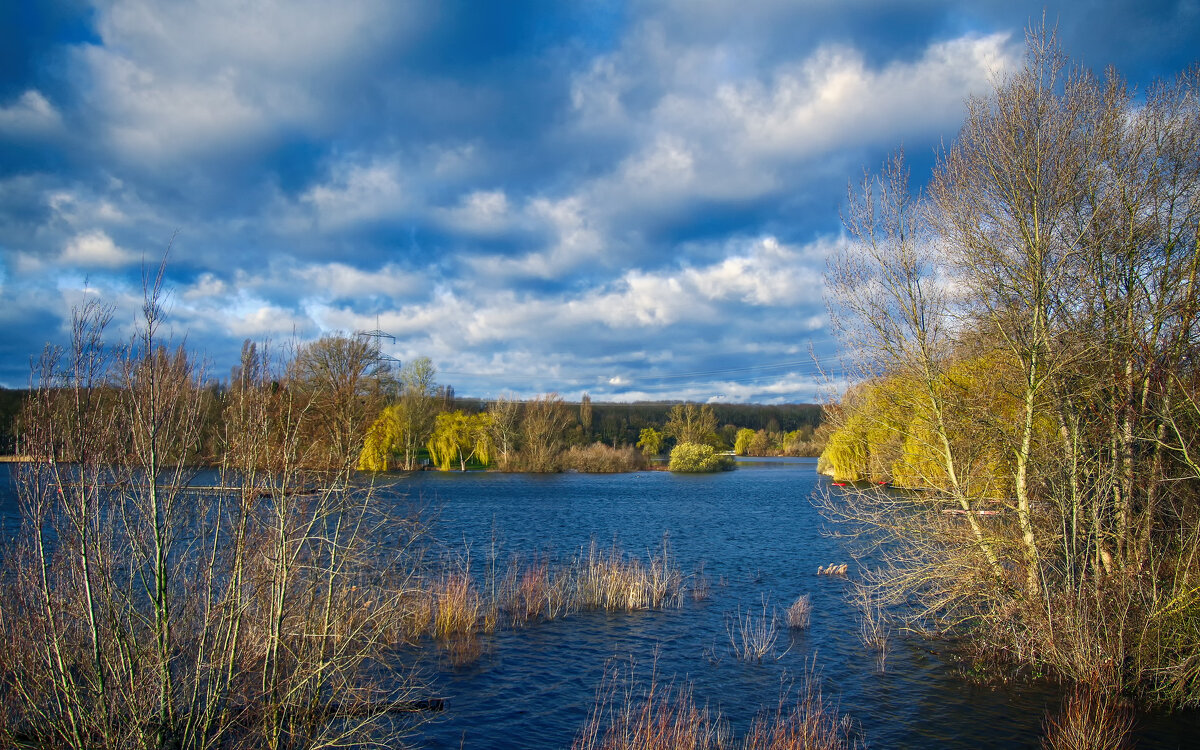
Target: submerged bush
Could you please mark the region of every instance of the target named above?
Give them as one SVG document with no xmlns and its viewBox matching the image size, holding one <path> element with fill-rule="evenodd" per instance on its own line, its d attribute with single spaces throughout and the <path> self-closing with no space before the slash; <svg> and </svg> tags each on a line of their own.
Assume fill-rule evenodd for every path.
<svg viewBox="0 0 1200 750">
<path fill-rule="evenodd" d="M 733 458 L 726 455 L 718 454 L 712 446 L 693 443 L 680 443 L 670 453 L 669 470 L 674 472 L 693 473 L 703 473 L 732 470 L 735 466 Z"/>
</svg>

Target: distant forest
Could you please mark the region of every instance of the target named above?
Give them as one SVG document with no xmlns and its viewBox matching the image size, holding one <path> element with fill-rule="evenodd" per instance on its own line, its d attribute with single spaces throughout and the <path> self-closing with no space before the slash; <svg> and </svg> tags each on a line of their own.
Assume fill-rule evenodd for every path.
<svg viewBox="0 0 1200 750">
<path fill-rule="evenodd" d="M 807 440 L 821 423 L 822 407 L 814 404 L 785 404 L 717 403 L 710 404 L 717 419 L 719 436 L 728 448 L 732 448 L 737 430 L 743 428 L 768 431 L 772 433 L 802 431 Z M 593 424 L 591 438 L 612 445 L 633 445 L 638 442 L 641 429 L 649 427 L 661 429 L 667 421 L 670 409 L 682 401 L 657 401 L 628 403 L 592 402 Z M 481 411 L 486 408 L 488 401 L 472 398 L 456 398 L 454 407 L 469 411 Z M 568 407 L 578 412 L 580 402 L 567 402 Z"/>
<path fill-rule="evenodd" d="M 814 404 L 783 404 L 720 403 L 711 405 L 719 425 L 718 434 L 729 448 L 733 446 L 737 429 L 746 428 L 774 433 L 801 430 L 808 438 L 821 423 L 822 407 Z M 592 438 L 611 445 L 633 445 L 638 442 L 640 431 L 647 427 L 661 428 L 666 422 L 669 410 L 680 401 L 658 401 L 650 402 L 614 403 L 592 402 L 593 419 Z M 28 390 L 0 388 L 0 455 L 13 454 L 16 449 L 16 419 Z M 480 398 L 453 397 L 454 407 L 471 412 L 484 411 L 488 402 Z M 568 402 L 568 406 L 577 411 L 581 404 Z"/>
<path fill-rule="evenodd" d="M 0 456 L 15 453 L 16 417 L 21 407 L 22 400 L 28 395 L 28 390 L 15 390 L 0 387 Z"/>
</svg>

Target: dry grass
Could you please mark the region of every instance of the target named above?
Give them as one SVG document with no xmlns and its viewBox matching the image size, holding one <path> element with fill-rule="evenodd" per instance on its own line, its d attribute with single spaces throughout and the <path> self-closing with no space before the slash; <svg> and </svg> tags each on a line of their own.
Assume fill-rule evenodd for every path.
<svg viewBox="0 0 1200 750">
<path fill-rule="evenodd" d="M 794 629 L 803 629 L 809 626 L 811 619 L 811 609 L 812 611 L 810 596 L 806 594 L 799 597 L 788 609 L 786 613 L 786 620 L 789 628 Z"/>
<path fill-rule="evenodd" d="M 552 566 L 547 558 L 542 558 L 528 565 L 523 564 L 519 557 L 514 557 L 510 562 L 508 569 L 497 593 L 499 600 L 498 606 L 508 617 L 510 624 L 520 626 L 530 621 L 553 620 L 563 616 L 570 611 L 572 603 L 569 569 Z"/>
<path fill-rule="evenodd" d="M 630 446 L 615 448 L 600 442 L 585 446 L 573 446 L 563 454 L 562 462 L 565 469 L 588 473 L 620 473 L 638 471 L 646 468 L 648 464 L 641 452 Z"/>
<path fill-rule="evenodd" d="M 603 550 L 595 542 L 565 563 L 555 563 L 547 556 L 536 556 L 531 561 L 516 555 L 510 559 L 504 574 L 498 581 L 491 571 L 488 578 L 491 582 L 483 594 L 468 572 L 469 563 L 457 562 L 429 585 L 426 611 L 414 605 L 408 622 L 417 625 L 424 622 L 433 638 L 444 641 L 493 631 L 503 623 L 517 628 L 532 622 L 554 620 L 576 612 L 591 610 L 628 611 L 679 606 L 682 602 L 683 578 L 664 543 L 662 549 L 645 560 L 627 556 L 616 546 Z"/>
<path fill-rule="evenodd" d="M 633 665 L 627 670 L 614 670 L 607 676 L 598 693 L 595 706 L 571 750 L 675 750 L 683 748 L 714 749 L 732 747 L 727 724 L 706 707 L 696 707 L 689 685 L 678 688 L 672 683 L 661 685 L 652 670 L 649 686 L 638 686 Z"/>
<path fill-rule="evenodd" d="M 453 636 L 467 636 L 487 630 L 487 618 L 484 617 L 485 611 L 473 580 L 464 572 L 447 573 L 435 583 L 433 592 L 434 612 L 432 620 L 432 632 L 436 638 L 447 639 Z"/>
<path fill-rule="evenodd" d="M 666 546 L 645 565 L 639 558 L 628 558 L 615 546 L 605 552 L 594 541 L 589 547 L 585 557 L 577 558 L 578 571 L 575 590 L 577 609 L 601 609 L 612 611 L 628 611 L 678 606 L 682 599 L 682 575 L 670 559 Z"/>
<path fill-rule="evenodd" d="M 691 579 L 690 593 L 693 600 L 698 602 L 708 600 L 711 595 L 711 589 L 712 585 L 710 580 L 704 572 L 704 566 L 702 562 L 697 568 Z"/>
<path fill-rule="evenodd" d="M 841 714 L 837 706 L 823 698 L 819 674 L 812 668 L 806 670 L 793 704 L 782 700 L 775 711 L 761 714 L 754 721 L 741 746 L 745 750 L 851 750 L 860 746 L 856 724 L 850 716 Z"/>
<path fill-rule="evenodd" d="M 775 648 L 778 637 L 778 619 L 776 611 L 769 603 L 769 599 L 764 595 L 760 613 L 756 615 L 754 611 L 749 609 L 743 613 L 740 606 L 735 614 L 726 617 L 726 627 L 729 637 L 732 651 L 736 657 L 744 661 L 761 661 L 765 658 L 776 658 Z"/>
<path fill-rule="evenodd" d="M 1048 716 L 1044 724 L 1045 730 L 1042 747 L 1048 750 L 1120 750 L 1131 747 L 1128 736 L 1133 726 L 1133 718 L 1130 712 L 1112 698 L 1079 686 L 1070 694 L 1057 716 Z"/>
<path fill-rule="evenodd" d="M 571 750 L 735 750 L 851 750 L 860 747 L 855 722 L 822 697 L 819 675 L 813 670 L 806 670 L 794 704 L 783 697 L 775 710 L 765 712 L 756 717 L 746 735 L 740 740 L 733 736 L 726 721 L 706 706 L 697 706 L 690 685 L 661 684 L 653 670 L 648 685 L 638 684 L 633 665 L 626 669 L 610 670 L 597 693 L 595 705 Z"/>
</svg>

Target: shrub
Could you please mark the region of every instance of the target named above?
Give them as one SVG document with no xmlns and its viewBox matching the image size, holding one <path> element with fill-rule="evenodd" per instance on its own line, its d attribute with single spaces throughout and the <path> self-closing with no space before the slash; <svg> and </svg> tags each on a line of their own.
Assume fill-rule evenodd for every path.
<svg viewBox="0 0 1200 750">
<path fill-rule="evenodd" d="M 806 594 L 799 597 L 788 609 L 786 614 L 786 618 L 789 628 L 796 629 L 802 629 L 807 627 L 810 623 L 812 606 L 809 595 Z"/>
<path fill-rule="evenodd" d="M 588 473 L 617 473 L 637 471 L 646 468 L 647 463 L 643 455 L 633 447 L 615 448 L 599 442 L 586 446 L 573 446 L 564 454 L 563 465 L 565 469 Z"/>
<path fill-rule="evenodd" d="M 674 448 L 670 454 L 669 469 L 674 472 L 695 473 L 705 473 L 730 470 L 734 468 L 734 462 L 731 456 L 718 454 L 712 446 L 693 443 L 681 443 Z"/>
</svg>

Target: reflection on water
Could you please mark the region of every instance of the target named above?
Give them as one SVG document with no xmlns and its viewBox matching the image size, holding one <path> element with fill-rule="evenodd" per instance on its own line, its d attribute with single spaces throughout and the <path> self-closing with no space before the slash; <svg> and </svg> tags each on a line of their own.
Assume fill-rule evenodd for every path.
<svg viewBox="0 0 1200 750">
<path fill-rule="evenodd" d="M 894 643 L 883 674 L 858 641 L 854 611 L 844 602 L 845 579 L 815 575 L 818 565 L 849 561 L 834 539 L 822 534 L 823 522 L 808 500 L 820 482 L 813 459 L 742 459 L 738 471 L 712 475 L 674 475 L 664 472 L 610 475 L 421 474 L 393 479 L 383 494 L 397 504 L 415 501 L 432 504 L 438 513 L 436 534 L 450 548 L 470 547 L 473 564 L 480 565 L 496 539 L 501 561 L 511 553 L 548 553 L 567 558 L 594 539 L 604 545 L 615 541 L 630 555 L 656 551 L 665 536 L 685 576 L 701 567 L 712 583 L 708 601 L 685 600 L 681 609 L 627 614 L 587 612 L 490 636 L 479 659 L 455 666 L 431 649 L 430 672 L 438 692 L 448 698 L 445 711 L 417 739 L 428 748 L 517 748 L 569 746 L 593 705 L 597 688 L 612 660 L 636 660 L 641 675 L 692 682 L 696 703 L 718 709 L 739 734 L 758 710 L 775 708 L 782 693 L 814 660 L 825 679 L 825 692 L 858 721 L 873 748 L 1037 748 L 1043 716 L 1059 704 L 1059 693 L 1050 685 L 975 686 L 957 678 L 938 653 L 941 645 L 908 640 Z M 725 619 L 738 608 L 759 607 L 764 596 L 781 612 L 802 593 L 812 597 L 812 621 L 807 631 L 780 634 L 778 660 L 761 664 L 738 661 L 731 653 Z M 1142 717 L 1137 747 L 1191 747 L 1200 733 L 1200 719 L 1193 713 Z M 9 488 L 9 467 L 0 468 L 0 527 L 6 536 L 14 531 L 15 501 Z"/>
</svg>

